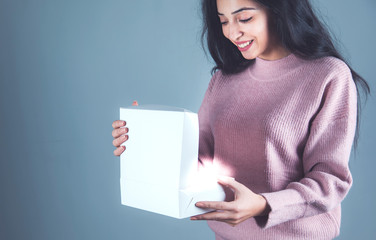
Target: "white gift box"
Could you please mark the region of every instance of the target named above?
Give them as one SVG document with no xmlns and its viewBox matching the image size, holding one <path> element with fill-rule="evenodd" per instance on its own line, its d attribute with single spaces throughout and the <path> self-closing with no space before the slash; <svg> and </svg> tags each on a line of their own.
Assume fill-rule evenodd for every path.
<svg viewBox="0 0 376 240">
<path fill-rule="evenodd" d="M 177 218 L 184 218 L 210 211 L 209 209 L 196 208 L 195 203 L 199 201 L 222 201 L 226 198 L 223 189 L 214 179 L 200 178 L 197 173 L 198 161 L 198 149 L 199 131 L 197 114 L 180 108 L 157 106 L 133 106 L 128 108 L 120 108 L 120 119 L 126 121 L 126 125 L 129 129 L 129 139 L 124 143 L 126 150 L 120 157 L 120 169 L 121 203 L 125 205 Z"/>
</svg>

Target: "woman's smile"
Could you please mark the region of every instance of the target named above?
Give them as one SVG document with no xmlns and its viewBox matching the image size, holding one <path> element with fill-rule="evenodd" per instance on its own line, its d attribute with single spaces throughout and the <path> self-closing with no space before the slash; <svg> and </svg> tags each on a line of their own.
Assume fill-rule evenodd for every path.
<svg viewBox="0 0 376 240">
<path fill-rule="evenodd" d="M 252 46 L 253 40 L 249 40 L 251 41 L 247 41 L 235 42 L 235 44 L 241 52 L 242 51 L 246 51 Z"/>
</svg>

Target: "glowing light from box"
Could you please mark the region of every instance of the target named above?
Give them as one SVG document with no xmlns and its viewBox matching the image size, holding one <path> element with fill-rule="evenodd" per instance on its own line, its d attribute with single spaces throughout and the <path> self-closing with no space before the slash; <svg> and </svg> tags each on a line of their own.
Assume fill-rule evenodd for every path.
<svg viewBox="0 0 376 240">
<path fill-rule="evenodd" d="M 206 165 L 202 167 L 201 166 L 199 171 L 195 174 L 192 180 L 192 185 L 199 186 L 203 188 L 209 187 L 217 184 L 218 178 L 218 177 L 225 176 L 231 176 L 231 171 L 228 171 L 228 169 L 224 167 L 219 167 L 218 165 L 214 166 L 213 164 L 206 164 Z M 224 176 L 223 173 L 227 173 Z M 219 172 L 221 173 L 223 174 L 219 174 Z M 217 171 L 220 170 L 222 171 Z"/>
</svg>

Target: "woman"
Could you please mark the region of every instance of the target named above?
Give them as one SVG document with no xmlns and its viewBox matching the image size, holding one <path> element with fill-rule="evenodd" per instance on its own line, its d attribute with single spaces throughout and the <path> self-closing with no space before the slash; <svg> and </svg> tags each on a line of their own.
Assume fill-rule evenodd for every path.
<svg viewBox="0 0 376 240">
<path fill-rule="evenodd" d="M 357 90 L 359 85 L 369 92 L 368 84 L 347 65 L 335 48 L 327 31 L 314 14 L 308 0 L 203 0 L 204 31 L 202 36 L 207 38 L 208 49 L 216 64 L 213 70 L 214 74 L 210 82 L 199 112 L 200 135 L 199 160 L 202 166 L 214 168 L 219 175 L 230 176 L 219 179 L 220 183 L 228 188 L 226 202 L 198 202 L 195 206 L 217 210 L 212 212 L 192 217 L 191 220 L 206 220 L 218 239 L 331 239 L 339 235 L 342 201 L 351 187 L 352 179 L 348 164 L 351 149 L 358 123 Z M 113 128 L 115 155 L 120 155 L 125 149 L 119 145 L 127 139 L 127 130 L 119 127 L 126 124 L 121 121 L 114 121 Z"/>
</svg>

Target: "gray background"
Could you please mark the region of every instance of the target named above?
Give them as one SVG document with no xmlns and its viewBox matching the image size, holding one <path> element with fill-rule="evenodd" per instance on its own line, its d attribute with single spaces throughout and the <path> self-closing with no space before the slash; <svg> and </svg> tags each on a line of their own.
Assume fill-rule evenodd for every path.
<svg viewBox="0 0 376 240">
<path fill-rule="evenodd" d="M 118 118 L 118 107 L 130 105 L 135 98 L 142 104 L 159 104 L 183 107 L 197 112 L 210 78 L 211 63 L 204 55 L 199 43 L 200 18 L 199 13 L 199 1 L 151 0 L 126 1 L 122 0 L 0 0 L 0 239 L 190 239 L 213 239 L 213 234 L 204 222 L 192 222 L 188 220 L 179 220 L 126 207 L 120 204 L 119 174 L 119 159 L 112 154 L 111 122 Z M 375 141 L 376 129 L 375 98 L 371 96 L 364 110 L 362 118 L 362 133 L 356 157 L 352 156 L 351 167 L 354 178 L 354 185 L 343 204 L 342 231 L 339 239 L 376 239 L 376 228 L 374 223 L 376 195 L 374 180 L 376 164 L 375 157 Z M 341 42 L 341 47 L 355 69 L 368 80 L 375 90 L 376 67 L 374 62 L 376 37 L 376 2 L 372 0 L 315 0 L 322 14 Z"/>
</svg>

